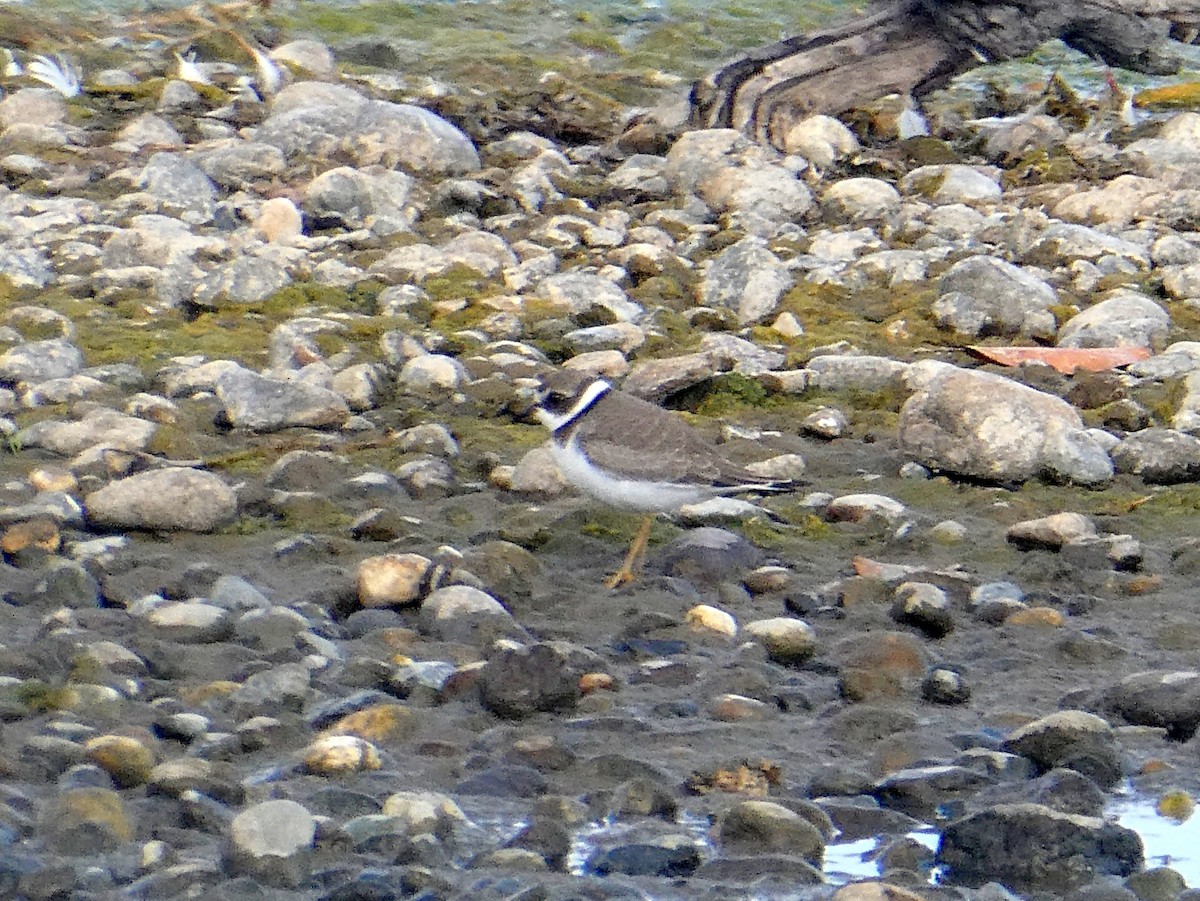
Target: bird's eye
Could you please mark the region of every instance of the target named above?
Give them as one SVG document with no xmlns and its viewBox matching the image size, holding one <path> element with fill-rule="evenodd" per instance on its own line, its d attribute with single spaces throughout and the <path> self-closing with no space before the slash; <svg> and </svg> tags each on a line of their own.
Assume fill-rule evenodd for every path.
<svg viewBox="0 0 1200 901">
<path fill-rule="evenodd" d="M 541 406 L 552 412 L 563 412 L 570 407 L 572 396 L 566 392 L 555 390 L 547 391 Z"/>
</svg>

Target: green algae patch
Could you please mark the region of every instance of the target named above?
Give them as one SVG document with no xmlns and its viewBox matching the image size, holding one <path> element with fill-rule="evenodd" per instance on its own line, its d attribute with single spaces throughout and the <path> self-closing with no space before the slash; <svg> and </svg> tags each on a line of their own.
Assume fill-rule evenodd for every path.
<svg viewBox="0 0 1200 901">
<path fill-rule="evenodd" d="M 37 679 L 32 679 L 7 688 L 3 691 L 10 698 L 31 711 L 38 712 L 53 712 L 69 710 L 78 705 L 80 698 L 78 691 L 69 685 L 53 685 Z"/>
<path fill-rule="evenodd" d="M 587 28 L 573 29 L 567 36 L 568 41 L 581 49 L 617 55 L 621 55 L 624 51 L 618 40 L 609 32 L 597 29 Z"/>
<path fill-rule="evenodd" d="M 767 390 L 759 381 L 737 373 L 728 373 L 716 377 L 707 383 L 707 389 L 694 407 L 696 413 L 702 416 L 715 417 L 728 415 L 748 407 L 762 407 L 768 403 L 769 397 Z"/>
<path fill-rule="evenodd" d="M 938 327 L 929 310 L 936 295 L 936 280 L 917 283 L 907 283 L 895 286 L 873 286 L 854 291 L 830 285 L 799 284 L 786 293 L 780 303 L 778 312 L 790 312 L 798 318 L 805 332 L 793 342 L 793 346 L 815 349 L 847 340 L 865 352 L 893 356 L 898 345 L 905 348 L 959 346 L 962 337 Z"/>
<path fill-rule="evenodd" d="M 447 415 L 430 416 L 429 420 L 443 423 L 459 443 L 464 454 L 474 459 L 516 460 L 527 451 L 544 443 L 547 437 L 546 431 L 540 426 L 526 425 L 501 418 L 487 419 L 469 415 L 453 414 Z"/>
<path fill-rule="evenodd" d="M 1200 81 L 1191 81 L 1176 84 L 1150 88 L 1137 92 L 1133 98 L 1134 105 L 1142 108 L 1162 110 L 1183 109 L 1194 109 L 1200 106 Z"/>
<path fill-rule="evenodd" d="M 581 534 L 618 544 L 627 545 L 631 544 L 640 529 L 642 518 L 639 514 L 598 508 L 588 511 L 587 521 L 579 529 Z M 660 545 L 669 542 L 682 533 L 682 529 L 656 516 L 652 523 L 649 545 Z"/>
</svg>

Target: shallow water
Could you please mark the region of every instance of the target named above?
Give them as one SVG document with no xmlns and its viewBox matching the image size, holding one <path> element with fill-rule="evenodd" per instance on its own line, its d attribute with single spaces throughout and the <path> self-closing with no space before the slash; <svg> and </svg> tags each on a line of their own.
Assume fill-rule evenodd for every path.
<svg viewBox="0 0 1200 901">
<path fill-rule="evenodd" d="M 1190 888 L 1200 887 L 1200 818 L 1194 816 L 1182 822 L 1157 814 L 1155 799 L 1131 794 L 1122 794 L 1113 799 L 1106 810 L 1106 815 L 1128 828 L 1135 830 L 1142 838 L 1147 868 L 1169 867 L 1181 873 Z"/>
</svg>

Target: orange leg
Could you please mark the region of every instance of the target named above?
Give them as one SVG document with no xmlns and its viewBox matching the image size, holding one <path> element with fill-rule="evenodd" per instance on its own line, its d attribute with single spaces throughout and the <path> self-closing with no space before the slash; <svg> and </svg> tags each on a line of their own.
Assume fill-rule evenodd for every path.
<svg viewBox="0 0 1200 901">
<path fill-rule="evenodd" d="M 635 570 L 644 555 L 650 535 L 653 522 L 653 515 L 647 515 L 643 520 L 626 557 L 620 568 L 612 575 L 606 579 L 604 584 L 608 588 L 613 589 L 636 579 Z"/>
</svg>

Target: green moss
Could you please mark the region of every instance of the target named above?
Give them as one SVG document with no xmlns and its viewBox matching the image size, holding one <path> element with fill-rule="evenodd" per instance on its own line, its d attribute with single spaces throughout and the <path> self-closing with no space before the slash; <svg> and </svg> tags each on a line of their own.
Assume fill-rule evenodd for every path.
<svg viewBox="0 0 1200 901">
<path fill-rule="evenodd" d="M 442 512 L 442 519 L 451 526 L 457 529 L 465 529 L 474 525 L 476 518 L 475 514 L 469 509 L 463 506 L 452 506 L 445 508 Z"/>
<path fill-rule="evenodd" d="M 623 49 L 617 39 L 607 32 L 595 29 L 575 29 L 568 34 L 568 41 L 583 49 L 619 55 L 623 53 Z"/>
<path fill-rule="evenodd" d="M 696 405 L 694 410 L 700 415 L 714 417 L 724 416 L 747 407 L 763 407 L 768 401 L 768 391 L 756 380 L 737 373 L 727 373 L 716 377 L 708 383 L 706 392 Z"/>
<path fill-rule="evenodd" d="M 79 702 L 79 694 L 69 685 L 52 685 L 35 679 L 23 682 L 12 689 L 13 695 L 18 701 L 31 710 L 39 712 L 50 712 L 70 709 Z"/>
<path fill-rule="evenodd" d="M 443 274 L 431 277 L 422 282 L 421 286 L 434 302 L 465 299 L 469 300 L 479 297 L 491 280 L 486 276 L 471 268 L 461 264 L 455 264 Z"/>
<path fill-rule="evenodd" d="M 261 534 L 276 527 L 277 523 L 274 517 L 264 515 L 262 516 L 241 516 L 234 522 L 220 529 L 217 534 L 231 536 L 245 536 Z"/>
<path fill-rule="evenodd" d="M 485 419 L 474 416 L 451 413 L 447 415 L 440 413 L 435 417 L 431 414 L 430 419 L 443 423 L 455 437 L 467 457 L 477 459 L 486 457 L 504 460 L 516 460 L 528 450 L 545 442 L 547 437 L 544 429 L 540 426 L 515 422 L 501 418 Z"/>
<path fill-rule="evenodd" d="M 588 519 L 580 528 L 581 534 L 626 546 L 632 543 L 642 524 L 642 518 L 639 514 L 621 512 L 604 508 L 588 509 Z M 657 517 L 652 522 L 649 545 L 661 545 L 675 538 L 681 531 L 677 526 Z"/>
<path fill-rule="evenodd" d="M 792 544 L 796 538 L 795 534 L 789 529 L 780 526 L 761 516 L 754 516 L 741 523 L 740 529 L 745 538 L 758 547 L 767 550 L 777 550 Z"/>
<path fill-rule="evenodd" d="M 208 468 L 222 471 L 230 475 L 256 475 L 264 473 L 285 451 L 275 447 L 251 446 L 240 448 L 229 453 L 209 457 L 204 461 Z"/>
</svg>

